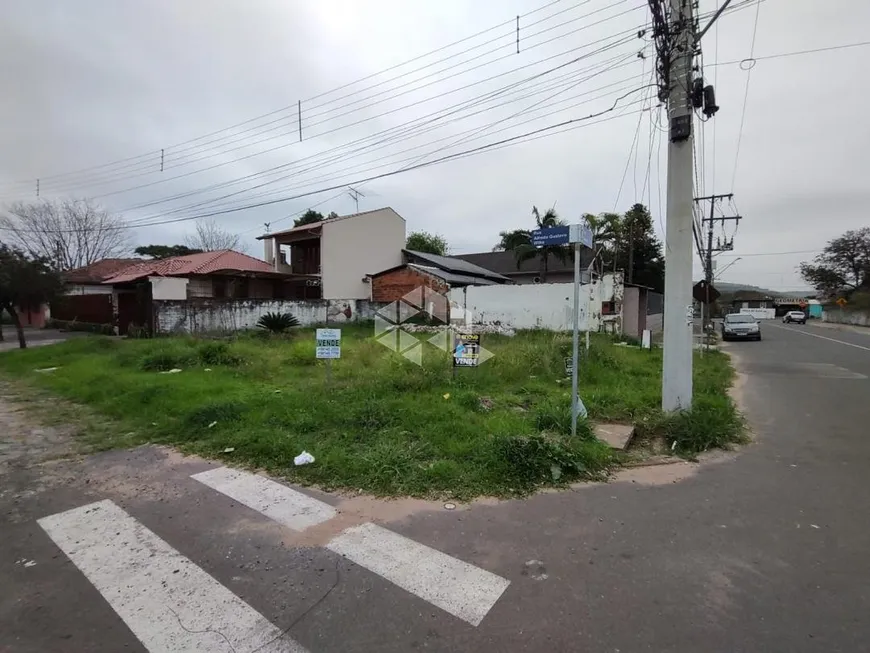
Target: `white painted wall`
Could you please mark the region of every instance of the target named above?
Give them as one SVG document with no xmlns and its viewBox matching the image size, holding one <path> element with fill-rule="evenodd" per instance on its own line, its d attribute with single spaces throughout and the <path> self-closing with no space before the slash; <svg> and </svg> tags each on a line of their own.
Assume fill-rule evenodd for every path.
<svg viewBox="0 0 870 653">
<path fill-rule="evenodd" d="M 561 331 L 573 329 L 573 283 L 548 283 L 548 284 L 476 286 L 451 290 L 449 295 L 451 303 L 451 316 L 464 309 L 469 319 L 484 324 L 496 322 L 519 329 L 538 328 Z M 621 330 L 622 302 L 622 274 L 608 274 L 602 279 L 591 284 L 580 285 L 580 329 L 584 331 Z M 602 316 L 602 303 L 606 301 L 616 301 L 616 311 L 614 315 Z"/>
<path fill-rule="evenodd" d="M 267 313 L 289 313 L 298 319 L 302 326 L 321 325 L 328 323 L 332 326 L 339 326 L 343 323 L 374 319 L 374 312 L 385 304 L 371 302 L 367 300 L 313 300 L 225 299 L 197 299 L 193 300 L 169 300 L 153 302 L 156 333 L 223 333 L 255 328 L 260 317 Z"/>
<path fill-rule="evenodd" d="M 739 312 L 742 314 L 752 315 L 755 319 L 775 319 L 775 309 L 771 308 L 741 308 Z"/>
<path fill-rule="evenodd" d="M 363 281 L 366 275 L 375 273 L 400 265 L 402 261 L 402 250 L 405 245 L 405 220 L 389 207 L 354 217 L 323 223 L 321 242 L 322 294 L 324 299 L 368 299 L 370 295 L 370 284 Z"/>
<path fill-rule="evenodd" d="M 823 311 L 822 316 L 822 321 L 826 322 L 859 326 L 870 327 L 870 311 L 842 311 L 837 309 L 829 311 Z"/>
<path fill-rule="evenodd" d="M 157 300 L 179 300 L 187 298 L 188 279 L 181 277 L 155 277 L 148 277 L 152 287 L 152 299 Z"/>
<path fill-rule="evenodd" d="M 66 287 L 66 295 L 111 294 L 112 294 L 112 287 L 109 285 L 85 284 L 71 284 Z"/>
</svg>

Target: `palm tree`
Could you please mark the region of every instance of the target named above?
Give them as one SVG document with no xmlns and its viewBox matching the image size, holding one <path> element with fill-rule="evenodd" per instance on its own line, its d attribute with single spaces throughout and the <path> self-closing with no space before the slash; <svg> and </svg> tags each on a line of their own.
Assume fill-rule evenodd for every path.
<svg viewBox="0 0 870 653">
<path fill-rule="evenodd" d="M 494 246 L 493 251 L 512 251 L 519 245 L 530 243 L 531 233 L 529 230 L 521 229 L 510 231 L 503 231 L 499 233 L 500 241 Z"/>
<path fill-rule="evenodd" d="M 530 233 L 526 231 L 528 235 L 524 241 L 519 239 L 510 249 L 514 252 L 518 270 L 523 262 L 536 258 L 540 258 L 540 276 L 541 282 L 547 282 L 548 266 L 550 254 L 563 263 L 567 262 L 569 250 L 565 246 L 557 245 L 534 247 L 531 243 Z M 534 216 L 536 229 L 545 229 L 564 225 L 563 221 L 559 218 L 554 208 L 549 208 L 542 217 L 537 208 L 533 206 L 532 215 Z"/>
</svg>

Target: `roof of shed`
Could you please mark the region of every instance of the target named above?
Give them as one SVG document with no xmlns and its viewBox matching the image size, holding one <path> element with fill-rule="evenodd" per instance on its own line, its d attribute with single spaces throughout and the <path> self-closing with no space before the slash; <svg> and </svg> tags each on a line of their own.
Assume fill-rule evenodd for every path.
<svg viewBox="0 0 870 653">
<path fill-rule="evenodd" d="M 410 263 L 415 263 L 426 266 L 431 266 L 445 271 L 477 278 L 484 278 L 503 283 L 510 282 L 509 278 L 493 271 L 457 257 L 442 256 L 413 250 L 403 250 Z"/>
</svg>

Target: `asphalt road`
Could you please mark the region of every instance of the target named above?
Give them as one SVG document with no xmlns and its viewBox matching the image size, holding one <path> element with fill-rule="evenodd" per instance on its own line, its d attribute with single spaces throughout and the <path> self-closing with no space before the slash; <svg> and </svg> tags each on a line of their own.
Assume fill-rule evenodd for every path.
<svg viewBox="0 0 870 653">
<path fill-rule="evenodd" d="M 286 495 L 244 486 L 190 478 L 216 465 L 153 448 L 102 454 L 85 460 L 35 464 L 36 457 L 0 461 L 0 651 L 235 651 L 500 651 L 621 653 L 640 652 L 861 652 L 870 650 L 870 334 L 767 323 L 763 341 L 728 343 L 742 373 L 738 391 L 756 436 L 752 445 L 706 463 L 634 470 L 614 482 L 507 502 L 485 502 L 452 510 L 423 502 L 384 503 L 304 492 Z M 22 438 L 41 438 L 7 407 L 0 415 L 0 429 Z M 354 540 L 346 534 L 370 522 L 380 523 L 393 539 Z M 297 501 L 304 511 L 281 511 Z"/>
</svg>

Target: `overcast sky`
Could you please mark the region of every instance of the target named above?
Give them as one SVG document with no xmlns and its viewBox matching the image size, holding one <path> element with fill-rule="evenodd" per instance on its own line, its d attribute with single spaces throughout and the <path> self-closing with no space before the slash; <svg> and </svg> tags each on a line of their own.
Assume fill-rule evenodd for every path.
<svg viewBox="0 0 870 653">
<path fill-rule="evenodd" d="M 649 84 L 651 45 L 634 32 L 650 20 L 645 0 L 501 0 L 497 1 L 305 0 L 4 0 L 0 9 L 0 134 L 0 201 L 34 200 L 38 177 L 41 197 L 90 196 L 135 223 L 186 218 L 343 185 L 609 109 L 622 97 L 611 112 L 546 133 L 547 137 L 361 184 L 360 211 L 390 205 L 407 219 L 408 229 L 440 232 L 457 253 L 490 250 L 502 230 L 530 226 L 532 205 L 555 208 L 569 222 L 586 212 L 625 211 L 635 200 L 649 204 L 661 232 L 667 141 Z M 715 82 L 720 112 L 697 141 L 702 194 L 733 192 L 743 220 L 735 236 L 735 251 L 721 257 L 722 279 L 788 290 L 803 287 L 795 266 L 813 254 L 758 255 L 819 249 L 829 238 L 870 223 L 867 153 L 870 149 L 860 71 L 870 63 L 870 46 L 758 61 L 752 73 L 736 175 L 734 170 L 747 73 L 735 64 L 711 65 L 748 58 L 756 10 L 754 4 L 723 17 L 703 41 L 706 80 Z M 867 1 L 764 0 L 760 5 L 755 57 L 864 41 L 870 12 Z M 323 212 L 353 213 L 354 201 L 339 189 L 214 217 L 229 230 L 242 232 L 252 254 L 261 255 L 256 237 L 268 221 L 274 230 L 292 226 L 291 217 L 313 205 Z M 180 243 L 190 221 L 134 229 L 136 243 Z M 302 101 L 303 142 L 298 142 L 297 102 Z M 520 54 L 516 54 L 515 20 L 520 15 Z M 701 12 L 713 11 L 716 0 L 701 0 Z"/>
</svg>

